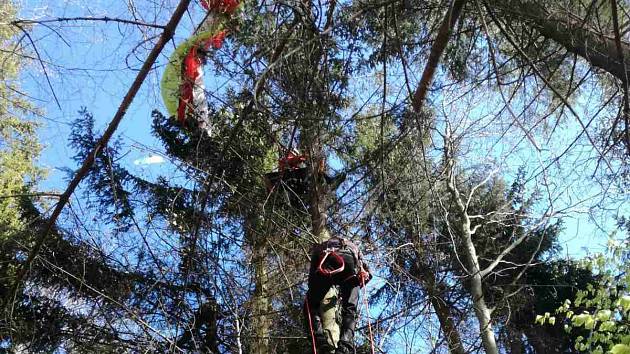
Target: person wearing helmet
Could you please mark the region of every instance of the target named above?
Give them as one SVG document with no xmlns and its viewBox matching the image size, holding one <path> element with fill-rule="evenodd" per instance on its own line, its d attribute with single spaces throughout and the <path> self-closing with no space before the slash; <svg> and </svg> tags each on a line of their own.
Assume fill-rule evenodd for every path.
<svg viewBox="0 0 630 354">
<path fill-rule="evenodd" d="M 277 171 L 265 173 L 264 180 L 268 193 L 270 193 L 277 189 L 283 189 L 287 190 L 292 204 L 297 207 L 304 205 L 309 196 L 311 178 L 312 178 L 311 170 L 307 165 L 308 155 L 300 153 L 297 149 L 293 148 L 281 157 L 278 161 L 278 166 Z M 327 187 L 334 192 L 346 178 L 346 173 L 340 173 L 335 176 L 329 175 L 325 169 L 325 163 L 322 159 L 317 169 L 317 173 Z"/>
</svg>

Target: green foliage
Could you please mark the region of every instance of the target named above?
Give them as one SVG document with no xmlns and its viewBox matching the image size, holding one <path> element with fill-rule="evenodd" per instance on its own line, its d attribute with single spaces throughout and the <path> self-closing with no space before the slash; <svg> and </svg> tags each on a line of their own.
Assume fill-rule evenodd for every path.
<svg viewBox="0 0 630 354">
<path fill-rule="evenodd" d="M 4 197 L 0 201 L 0 241 L 5 240 L 23 227 L 20 217 L 20 210 L 17 203 L 18 198 L 12 197 L 27 193 L 42 175 L 42 171 L 33 164 L 39 154 L 40 148 L 36 138 L 37 124 L 23 118 L 32 108 L 20 93 L 17 83 L 18 75 L 23 63 L 22 52 L 14 41 L 14 37 L 17 33 L 14 27 L 7 24 L 6 19 L 14 18 L 16 9 L 11 2 L 3 2 L 0 6 L 0 16 L 4 19 L 0 26 L 0 196 Z"/>
<path fill-rule="evenodd" d="M 129 193 L 124 186 L 130 182 L 131 177 L 127 171 L 121 167 L 116 158 L 119 154 L 120 144 L 117 140 L 108 145 L 96 159 L 86 179 L 91 187 L 89 192 L 97 195 L 96 209 L 106 220 L 110 220 L 121 230 L 128 229 L 131 225 L 131 220 L 134 215 Z M 84 108 L 79 112 L 80 117 L 73 122 L 69 144 L 77 150 L 74 160 L 79 164 L 83 162 L 94 148 L 100 137 L 94 130 L 94 116 Z"/>
<path fill-rule="evenodd" d="M 582 267 L 593 271 L 598 277 L 598 282 L 587 285 L 584 289 L 579 290 L 573 300 L 566 299 L 564 303 L 557 311 L 568 333 L 581 328 L 588 331 L 586 336 L 580 335 L 576 337 L 575 349 L 582 352 L 599 353 L 627 353 L 630 349 L 630 263 L 628 262 L 630 254 L 630 238 L 622 241 L 610 239 L 606 254 L 597 254 L 582 261 Z M 556 320 L 555 316 L 546 313 L 536 317 L 536 323 L 543 324 L 548 323 L 553 325 Z"/>
<path fill-rule="evenodd" d="M 36 125 L 32 122 L 22 121 L 15 117 L 0 114 L 0 196 L 4 197 L 0 201 L 0 241 L 11 235 L 10 230 L 18 230 L 23 226 L 20 220 L 20 210 L 17 203 L 18 196 L 26 194 L 42 175 L 42 171 L 33 164 L 38 155 L 40 147 L 36 139 L 35 132 Z"/>
</svg>

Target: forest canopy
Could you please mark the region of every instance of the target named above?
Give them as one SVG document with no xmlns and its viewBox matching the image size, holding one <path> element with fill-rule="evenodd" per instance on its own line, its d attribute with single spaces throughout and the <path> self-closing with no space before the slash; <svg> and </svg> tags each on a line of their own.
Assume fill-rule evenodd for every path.
<svg viewBox="0 0 630 354">
<path fill-rule="evenodd" d="M 181 0 L 98 2 L 29 0 L 0 3 L 0 351 L 23 353 L 309 353 L 313 347 L 303 311 L 312 246 L 336 236 L 351 240 L 360 248 L 374 278 L 360 290 L 356 353 L 609 353 L 630 354 L 630 82 L 630 5 L 621 0 L 308 1 Z M 323 300 L 322 319 L 328 342 L 333 345 L 340 335 L 342 298 L 335 288 Z"/>
</svg>

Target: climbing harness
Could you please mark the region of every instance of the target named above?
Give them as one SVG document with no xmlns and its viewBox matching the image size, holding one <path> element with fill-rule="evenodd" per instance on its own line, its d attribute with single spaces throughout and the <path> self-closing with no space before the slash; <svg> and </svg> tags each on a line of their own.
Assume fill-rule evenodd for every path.
<svg viewBox="0 0 630 354">
<path fill-rule="evenodd" d="M 192 117 L 198 124 L 199 128 L 205 131 L 210 135 L 211 131 L 211 125 L 209 121 L 207 103 L 203 78 L 203 66 L 206 54 L 211 48 L 218 49 L 222 46 L 223 41 L 228 32 L 225 27 L 233 14 L 240 8 L 239 0 L 202 0 L 201 4 L 207 12 L 206 18 L 196 31 L 194 35 L 176 47 L 164 71 L 161 82 L 161 92 L 164 103 L 169 114 L 176 117 L 180 124 L 184 125 L 187 118 Z"/>
<path fill-rule="evenodd" d="M 335 274 L 343 272 L 345 268 L 345 263 L 343 258 L 339 255 L 332 249 L 327 249 L 324 254 L 319 263 L 317 270 L 319 273 L 325 276 L 331 276 Z M 322 267 L 326 259 L 331 255 L 340 266 L 338 268 L 331 270 L 326 269 Z"/>
<path fill-rule="evenodd" d="M 344 348 L 355 347 L 353 342 L 357 311 L 360 306 L 358 302 L 359 288 L 363 288 L 363 299 L 368 320 L 369 336 L 372 354 L 375 352 L 372 329 L 369 320 L 369 305 L 367 299 L 367 290 L 365 286 L 371 279 L 368 265 L 364 264 L 362 255 L 359 248 L 355 243 L 340 237 L 334 237 L 326 241 L 314 245 L 312 249 L 311 270 L 309 276 L 309 287 L 305 300 L 305 316 L 309 322 L 308 326 L 314 354 L 317 354 L 317 345 L 326 345 L 322 343 L 318 343 L 321 330 L 317 315 L 312 313 L 309 299 L 312 289 L 310 287 L 338 285 L 342 287 L 342 293 L 351 298 L 340 301 L 343 305 L 342 335 L 339 340 L 337 352 Z M 317 291 L 317 296 L 322 295 L 326 288 Z M 352 304 L 354 310 L 346 309 L 347 304 Z"/>
<path fill-rule="evenodd" d="M 300 154 L 297 150 L 293 149 L 287 152 L 286 156 L 283 157 L 278 160 L 278 171 L 293 170 L 306 167 L 305 164 L 307 160 L 307 156 L 303 154 Z"/>
</svg>

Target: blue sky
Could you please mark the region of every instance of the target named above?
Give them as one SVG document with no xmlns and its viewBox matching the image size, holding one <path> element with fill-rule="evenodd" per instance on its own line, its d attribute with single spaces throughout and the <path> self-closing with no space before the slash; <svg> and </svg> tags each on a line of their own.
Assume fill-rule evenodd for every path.
<svg viewBox="0 0 630 354">
<path fill-rule="evenodd" d="M 49 169 L 49 177 L 41 188 L 64 189 L 66 175 L 58 169 L 76 166 L 71 159 L 73 152 L 67 144 L 72 121 L 79 116 L 78 112 L 83 106 L 95 115 L 97 128 L 103 129 L 114 114 L 149 49 L 149 45 L 133 48 L 146 36 L 138 32 L 137 26 L 73 21 L 64 24 L 58 36 L 42 26 L 35 27 L 33 37 L 44 60 L 57 65 L 47 65 L 47 71 L 61 107 L 56 106 L 42 71 L 35 66 L 28 69 L 23 81 L 24 89 L 36 98 L 44 111 L 44 125 L 40 131 L 40 137 L 45 146 L 40 162 Z M 176 43 L 188 36 L 191 30 L 191 18 L 186 16 L 177 31 L 175 41 L 170 43 L 159 60 L 156 70 L 151 73 L 128 111 L 117 132 L 124 139 L 128 152 L 124 160 L 126 167 L 145 175 L 152 173 L 150 166 L 156 167 L 161 164 L 134 164 L 134 162 L 156 154 L 151 150 L 162 151 L 160 144 L 151 134 L 151 112 L 154 108 L 163 109 L 159 88 L 160 73 Z M 95 1 L 88 4 L 78 1 L 55 2 L 33 1 L 23 1 L 21 14 L 23 18 L 69 17 L 80 16 L 129 18 L 129 11 L 126 5 L 118 1 Z M 165 23 L 165 18 L 154 19 L 153 13 L 141 19 L 147 22 Z M 146 35 L 153 35 L 158 32 L 151 28 Z M 165 10 L 159 12 L 163 16 L 169 15 L 169 11 Z M 199 11 L 191 14 L 200 15 Z"/>
</svg>

